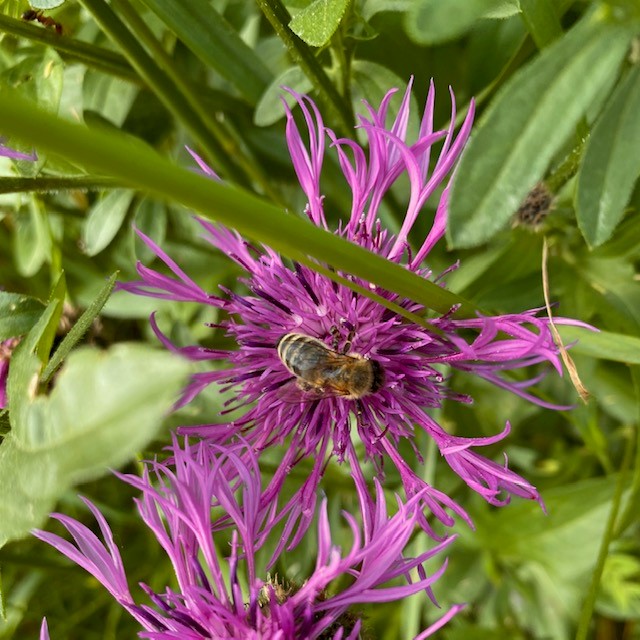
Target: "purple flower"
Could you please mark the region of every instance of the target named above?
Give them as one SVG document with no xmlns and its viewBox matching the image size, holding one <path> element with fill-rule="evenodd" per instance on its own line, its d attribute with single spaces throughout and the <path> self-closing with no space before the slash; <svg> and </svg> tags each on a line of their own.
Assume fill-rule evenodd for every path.
<svg viewBox="0 0 640 640">
<path fill-rule="evenodd" d="M 4 409 L 7 405 L 7 392 L 6 392 L 11 354 L 19 342 L 19 338 L 10 338 L 0 342 L 0 409 Z"/>
<path fill-rule="evenodd" d="M 182 449 L 174 442 L 173 466 L 150 462 L 143 477 L 120 476 L 143 493 L 137 502 L 139 513 L 168 556 L 176 575 L 177 591 L 168 587 L 161 593 L 154 592 L 148 585 L 140 584 L 152 604 L 137 604 L 129 589 L 122 560 L 106 520 L 91 502 L 84 500 L 99 524 L 102 540 L 84 525 L 62 514 L 53 514 L 68 530 L 76 544 L 49 532 L 37 531 L 33 533 L 91 573 L 140 624 L 139 637 L 160 640 L 214 638 L 292 640 L 302 638 L 358 639 L 361 621 L 348 612 L 356 604 L 392 601 L 423 591 L 434 601 L 431 586 L 445 570 L 446 562 L 430 576 L 423 564 L 449 545 L 455 537 L 449 537 L 413 559 L 402 554 L 415 529 L 418 497 L 400 505 L 396 514 L 388 518 L 382 488 L 376 483 L 375 508 L 361 529 L 350 514 L 342 513 L 352 533 L 352 546 L 344 552 L 333 543 L 325 498 L 319 511 L 317 557 L 313 573 L 298 585 L 262 580 L 265 575 L 256 565 L 256 552 L 271 535 L 280 535 L 274 528 L 277 519 L 260 509 L 260 475 L 255 456 L 241 442 L 225 449 L 202 443 Z M 463 607 L 456 604 L 435 624 L 416 637 L 427 638 Z M 334 595 L 327 595 L 327 589 L 347 574 L 349 578 Z M 220 559 L 220 549 L 228 549 L 225 560 Z M 418 573 L 415 581 L 408 576 L 413 569 Z"/>
<path fill-rule="evenodd" d="M 35 151 L 30 154 L 26 154 L 15 150 L 8 147 L 4 144 L 6 139 L 0 135 L 0 157 L 6 157 L 18 160 L 22 160 L 37 161 L 37 155 Z"/>
<path fill-rule="evenodd" d="M 177 348 L 162 334 L 152 316 L 152 327 L 164 345 L 192 359 L 219 362 L 223 366 L 196 375 L 182 397 L 185 404 L 211 382 L 236 391 L 236 407 L 250 406 L 243 417 L 226 424 L 202 425 L 181 430 L 221 444 L 241 435 L 257 450 L 287 442 L 287 451 L 270 487 L 275 494 L 296 462 L 308 456 L 315 460 L 312 473 L 289 505 L 291 522 L 299 517 L 302 531 L 314 512 L 316 488 L 330 454 L 349 463 L 355 476 L 362 474 L 354 441 L 361 441 L 366 459 L 373 461 L 381 477 L 383 459 L 390 458 L 399 471 L 407 498 L 420 493 L 424 505 L 448 526 L 453 522 L 447 508 L 467 519 L 465 512 L 445 495 L 428 486 L 398 452 L 401 441 L 407 439 L 421 462 L 421 456 L 414 443 L 415 429 L 427 431 L 454 472 L 493 505 L 504 505 L 513 494 L 542 502 L 535 487 L 507 467 L 484 458 L 474 449 L 503 440 L 510 428 L 491 438 L 462 438 L 449 435 L 429 414 L 447 399 L 468 403 L 473 400 L 449 388 L 440 365 L 471 373 L 542 407 L 561 408 L 542 401 L 528 390 L 542 375 L 517 381 L 505 376 L 505 372 L 548 362 L 562 376 L 561 360 L 546 317 L 539 317 L 539 308 L 516 314 L 459 319 L 449 313 L 428 321 L 434 330 L 413 324 L 378 302 L 357 293 L 298 263 L 291 266 L 269 247 L 255 247 L 233 231 L 199 219 L 209 242 L 246 270 L 247 295 L 224 289 L 221 297 L 204 292 L 151 238 L 138 234 L 172 272 L 169 276 L 138 264 L 139 280 L 120 287 L 138 294 L 178 301 L 194 301 L 223 310 L 229 318 L 218 324 L 237 344 L 237 350 L 213 350 L 196 346 Z M 308 98 L 292 91 L 306 123 L 307 143 L 287 107 L 286 137 L 293 165 L 308 202 L 305 213 L 312 223 L 328 230 L 320 184 L 326 137 L 335 152 L 352 195 L 351 215 L 334 232 L 436 283 L 442 279 L 422 264 L 445 231 L 451 173 L 470 133 L 474 110 L 473 101 L 457 136 L 454 130 L 456 110 L 452 93 L 451 126 L 445 131 L 433 131 L 434 88 L 432 83 L 416 141 L 407 140 L 411 84 L 407 89 L 395 118 L 390 120 L 390 102 L 395 90 L 389 91 L 377 109 L 365 103 L 367 114 L 360 117 L 360 132 L 368 139 L 366 148 L 351 139 L 339 138 L 324 125 L 316 105 Z M 328 355 L 364 369 L 364 380 L 355 394 L 337 383 L 310 380 L 282 354 L 297 342 L 297 354 L 306 339 L 309 357 L 321 362 Z M 378 211 L 385 195 L 400 176 L 408 179 L 409 191 L 405 217 L 396 236 L 383 228 Z M 427 200 L 440 193 L 432 226 L 422 243 L 413 250 L 407 238 Z M 421 314 L 423 306 L 347 274 L 341 275 L 408 311 Z M 585 325 L 567 318 L 555 318 L 556 324 Z M 216 177 L 198 158 L 202 170 Z M 340 377 L 335 364 L 329 373 Z"/>
</svg>

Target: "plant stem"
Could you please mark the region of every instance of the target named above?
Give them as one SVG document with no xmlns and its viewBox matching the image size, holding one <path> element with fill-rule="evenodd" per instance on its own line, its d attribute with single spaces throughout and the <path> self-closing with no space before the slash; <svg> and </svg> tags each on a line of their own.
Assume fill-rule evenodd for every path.
<svg viewBox="0 0 640 640">
<path fill-rule="evenodd" d="M 51 30 L 40 27 L 23 21 L 14 19 L 0 13 L 0 31 L 50 46 L 61 54 L 66 54 L 65 58 L 70 58 L 87 66 L 130 81 L 140 83 L 140 78 L 122 55 L 105 48 L 100 47 L 68 37 L 64 35 L 60 35 Z"/>
<path fill-rule="evenodd" d="M 109 37 L 120 46 L 130 63 L 170 112 L 184 125 L 204 149 L 208 158 L 217 169 L 221 170 L 232 181 L 242 184 L 247 184 L 243 175 L 229 159 L 220 143 L 204 123 L 185 98 L 180 89 L 147 53 L 134 36 L 126 27 L 104 0 L 80 0 Z"/>
<path fill-rule="evenodd" d="M 331 81 L 307 44 L 303 41 L 288 27 L 291 17 L 286 8 L 279 0 L 257 0 L 257 4 L 278 35 L 286 46 L 293 58 L 310 80 L 315 88 L 339 118 L 341 128 L 346 132 L 350 132 L 354 125 L 354 119 L 350 104 L 341 96 Z"/>
</svg>

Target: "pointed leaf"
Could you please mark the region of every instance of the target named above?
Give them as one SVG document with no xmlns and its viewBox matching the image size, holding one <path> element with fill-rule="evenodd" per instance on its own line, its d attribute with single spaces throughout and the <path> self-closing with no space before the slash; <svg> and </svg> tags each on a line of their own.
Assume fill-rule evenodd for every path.
<svg viewBox="0 0 640 640">
<path fill-rule="evenodd" d="M 46 10 L 55 8 L 62 5 L 66 0 L 30 0 L 29 4 L 32 8 Z"/>
<path fill-rule="evenodd" d="M 303 41 L 312 46 L 319 47 L 326 45 L 337 29 L 349 3 L 349 0 L 316 0 L 307 7 L 296 14 L 289 24 L 290 29 L 300 37 Z"/>
<path fill-rule="evenodd" d="M 208 0 L 143 0 L 144 4 L 152 10 L 203 62 L 216 71 L 239 90 L 241 94 L 253 104 L 257 102 L 271 80 L 271 74 L 255 51 L 244 42 L 233 28 Z"/>
<path fill-rule="evenodd" d="M 595 126 L 586 146 L 583 161 L 578 178 L 576 205 L 578 223 L 587 242 L 593 247 L 598 246 L 610 238 L 621 219 L 635 183 L 640 175 L 640 116 L 640 67 L 636 64 L 616 89 L 610 101 Z"/>
<path fill-rule="evenodd" d="M 417 43 L 430 45 L 437 44 L 451 40 L 463 34 L 471 28 L 475 21 L 504 4 L 504 0 L 448 0 L 444 2 L 440 0 L 417 0 L 411 5 L 406 15 L 406 31 L 410 38 Z"/>
<path fill-rule="evenodd" d="M 131 190 L 117 189 L 107 193 L 91 208 L 83 230 L 83 241 L 87 255 L 92 256 L 97 254 L 109 245 L 121 227 L 134 195 Z"/>
<path fill-rule="evenodd" d="M 41 362 L 46 365 L 49 359 L 51 348 L 56 335 L 63 309 L 67 291 L 65 273 L 61 272 L 49 296 L 48 305 L 55 304 L 54 311 L 48 323 L 38 341 L 35 352 Z"/>
<path fill-rule="evenodd" d="M 560 37 L 563 33 L 559 18 L 553 0 L 520 0 L 520 6 L 526 25 L 538 48 L 542 49 Z"/>
<path fill-rule="evenodd" d="M 87 308 L 62 341 L 51 358 L 44 370 L 41 377 L 43 383 L 46 383 L 71 351 L 71 350 L 85 334 L 106 303 L 114 287 L 118 272 L 116 271 L 108 280 L 97 296 Z"/>
<path fill-rule="evenodd" d="M 120 344 L 105 352 L 87 348 L 71 354 L 50 396 L 36 398 L 14 424 L 12 430 L 0 446 L 0 484 L 4 496 L 0 504 L 0 546 L 9 540 L 24 536 L 34 527 L 42 523 L 54 506 L 56 499 L 72 484 L 103 474 L 107 468 L 120 465 L 146 444 L 158 431 L 164 414 L 170 409 L 186 379 L 188 364 L 171 354 L 140 345 Z"/>
<path fill-rule="evenodd" d="M 39 300 L 25 295 L 0 291 L 0 340 L 4 340 L 9 338 L 23 335 L 29 331 L 36 323 L 46 307 Z"/>
<path fill-rule="evenodd" d="M 160 196 L 198 211 L 206 217 L 236 229 L 240 233 L 316 270 L 318 266 L 309 255 L 330 264 L 337 270 L 343 270 L 444 313 L 448 313 L 453 305 L 460 304 L 459 314 L 475 314 L 475 307 L 459 296 L 378 255 L 293 215 L 288 214 L 268 202 L 245 191 L 219 183 L 170 163 L 142 144 L 121 136 L 71 123 L 44 113 L 12 91 L 6 90 L 11 99 L 0 100 L 0 119 L 12 132 L 14 136 L 36 141 L 40 147 L 53 150 L 59 155 L 124 181 L 131 186 Z M 363 295 L 372 296 L 371 289 L 359 287 L 358 291 Z M 330 279 L 338 278 L 336 271 L 323 270 Z M 340 281 L 352 288 L 356 284 L 349 280 Z M 375 298 L 382 304 L 389 304 L 384 298 Z M 406 310 L 394 308 L 396 312 L 406 315 Z M 420 318 L 411 317 L 413 322 L 422 322 Z"/>
<path fill-rule="evenodd" d="M 36 350 L 41 339 L 57 310 L 58 306 L 58 300 L 54 299 L 48 305 L 41 315 L 38 321 L 16 348 L 12 354 L 7 385 L 8 407 L 12 427 L 22 421 L 26 420 L 26 415 L 37 390 L 39 372 L 43 364 L 35 354 Z"/>
<path fill-rule="evenodd" d="M 574 129 L 577 123 L 600 90 L 610 82 L 626 52 L 633 33 L 632 25 L 620 25 L 607 22 L 602 12 L 592 12 L 562 38 L 544 50 L 537 59 L 513 76 L 496 98 L 477 128 L 461 160 L 452 189 L 449 235 L 450 241 L 457 247 L 475 246 L 489 239 L 508 222 L 528 192 L 542 177 L 551 159 Z"/>
<path fill-rule="evenodd" d="M 282 91 L 283 86 L 288 87 L 300 93 L 309 93 L 313 87 L 312 83 L 300 67 L 294 66 L 289 68 L 276 78 L 271 83 L 260 99 L 254 113 L 254 124 L 261 127 L 266 127 L 285 117 L 285 113 L 282 107 L 282 99 L 286 100 L 290 107 L 294 104 L 295 100 L 291 95 Z"/>
<path fill-rule="evenodd" d="M 628 364 L 640 364 L 640 338 L 628 335 L 604 331 L 594 332 L 585 330 L 578 327 L 560 326 L 558 329 L 565 343 L 577 341 L 571 349 L 572 352 L 579 353 L 606 360 L 611 360 Z"/>
</svg>

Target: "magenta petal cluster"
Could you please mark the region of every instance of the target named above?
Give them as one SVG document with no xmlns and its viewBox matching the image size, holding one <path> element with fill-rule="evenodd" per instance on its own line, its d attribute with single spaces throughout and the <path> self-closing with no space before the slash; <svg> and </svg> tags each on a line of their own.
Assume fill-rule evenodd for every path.
<svg viewBox="0 0 640 640">
<path fill-rule="evenodd" d="M 140 637 L 161 640 L 207 639 L 288 640 L 323 638 L 358 639 L 361 623 L 356 617 L 342 617 L 353 605 L 397 600 L 424 591 L 435 602 L 430 588 L 444 571 L 447 562 L 429 576 L 423 564 L 447 547 L 454 538 L 450 537 L 414 558 L 402 555 L 415 529 L 418 497 L 398 507 L 398 511 L 389 518 L 381 486 L 376 483 L 375 509 L 362 529 L 348 512 L 343 515 L 351 531 L 352 546 L 343 552 L 333 541 L 325 498 L 318 512 L 317 557 L 314 570 L 294 587 L 263 580 L 263 567 L 256 567 L 256 552 L 274 532 L 272 514 L 260 511 L 260 478 L 257 461 L 242 442 L 222 450 L 204 443 L 181 447 L 174 441 L 172 466 L 150 462 L 143 477 L 121 476 L 143 493 L 137 504 L 141 516 L 172 563 L 177 583 L 177 591 L 168 587 L 161 594 L 142 584 L 151 604 L 138 604 L 130 592 L 122 559 L 105 518 L 93 504 L 85 500 L 100 528 L 102 540 L 84 525 L 64 515 L 54 514 L 73 537 L 74 544 L 50 532 L 33 532 L 94 576 L 141 625 Z M 462 608 L 457 605 L 417 638 L 427 638 Z M 327 589 L 346 576 L 337 591 Z M 416 571 L 417 579 L 411 580 L 410 573 Z M 229 550 L 221 560 L 221 550 Z M 248 467 L 242 459 L 252 461 Z"/>
<path fill-rule="evenodd" d="M 473 374 L 540 406 L 555 408 L 530 393 L 529 387 L 541 378 L 538 374 L 516 382 L 507 372 L 545 362 L 562 375 L 561 361 L 546 318 L 536 309 L 514 314 L 458 319 L 451 313 L 428 321 L 435 330 L 412 323 L 377 301 L 357 293 L 300 264 L 291 265 L 269 247 L 255 247 L 233 231 L 200 219 L 206 240 L 246 270 L 246 293 L 224 290 L 217 296 L 202 290 L 153 240 L 139 234 L 169 269 L 168 275 L 138 264 L 139 281 L 120 285 L 129 292 L 177 301 L 193 301 L 223 310 L 228 318 L 219 325 L 238 345 L 231 351 L 173 346 L 151 319 L 154 330 L 164 344 L 190 358 L 215 362 L 213 370 L 195 375 L 182 400 L 185 404 L 211 382 L 235 390 L 237 406 L 250 407 L 241 418 L 231 422 L 182 429 L 221 445 L 240 435 L 258 452 L 274 444 L 288 443 L 285 456 L 271 486 L 274 495 L 293 466 L 305 456 L 315 460 L 313 471 L 290 505 L 290 526 L 297 517 L 302 531 L 314 512 L 316 489 L 329 455 L 349 462 L 356 476 L 364 457 L 374 463 L 381 474 L 383 460 L 391 460 L 399 471 L 407 499 L 421 494 L 424 508 L 450 526 L 452 510 L 465 518 L 464 512 L 450 499 L 425 483 L 400 454 L 400 442 L 407 439 L 414 447 L 416 429 L 424 430 L 435 441 L 446 461 L 461 479 L 493 505 L 503 505 L 514 495 L 540 501 L 538 490 L 515 472 L 482 456 L 475 450 L 505 438 L 508 428 L 493 438 L 453 438 L 429 414 L 447 399 L 470 403 L 472 399 L 450 389 L 441 365 Z M 408 139 L 411 85 L 406 90 L 394 117 L 390 107 L 395 90 L 389 91 L 377 108 L 365 103 L 366 113 L 359 119 L 359 133 L 367 145 L 339 136 L 326 127 L 313 100 L 292 91 L 307 128 L 301 131 L 288 107 L 286 135 L 292 162 L 308 203 L 305 212 L 311 223 L 329 230 L 320 183 L 325 154 L 334 151 L 352 195 L 351 211 L 334 232 L 423 277 L 440 283 L 440 277 L 423 264 L 444 233 L 447 219 L 450 177 L 470 133 L 474 111 L 473 101 L 457 134 L 455 100 L 452 96 L 451 126 L 445 131 L 433 131 L 434 93 L 432 83 L 415 140 Z M 375 361 L 385 374 L 383 386 L 357 399 L 337 394 L 300 393 L 295 378 L 276 353 L 282 336 L 293 332 L 322 341 L 328 348 Z M 392 186 L 401 178 L 409 183 L 405 215 L 397 235 L 384 228 L 380 218 L 380 205 Z M 408 237 L 428 199 L 437 199 L 432 226 L 424 239 L 413 249 Z M 422 313 L 420 304 L 345 273 L 339 274 L 410 312 Z M 566 318 L 555 318 L 556 324 L 582 324 Z"/>
</svg>

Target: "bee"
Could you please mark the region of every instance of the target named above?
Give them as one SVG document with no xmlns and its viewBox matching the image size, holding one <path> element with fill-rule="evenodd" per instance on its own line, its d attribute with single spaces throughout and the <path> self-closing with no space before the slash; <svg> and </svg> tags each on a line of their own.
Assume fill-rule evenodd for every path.
<svg viewBox="0 0 640 640">
<path fill-rule="evenodd" d="M 21 19 L 27 21 L 36 21 L 43 25 L 43 26 L 53 28 L 58 35 L 62 35 L 63 31 L 62 25 L 54 20 L 54 19 L 44 15 L 42 10 L 29 9 L 22 14 Z"/>
<path fill-rule="evenodd" d="M 356 353 L 341 353 L 329 347 L 320 340 L 300 333 L 290 332 L 281 337 L 277 344 L 277 353 L 284 366 L 296 377 L 298 387 L 305 392 L 326 393 L 333 394 L 349 399 L 357 400 L 380 389 L 384 382 L 384 371 L 380 363 Z"/>
</svg>

